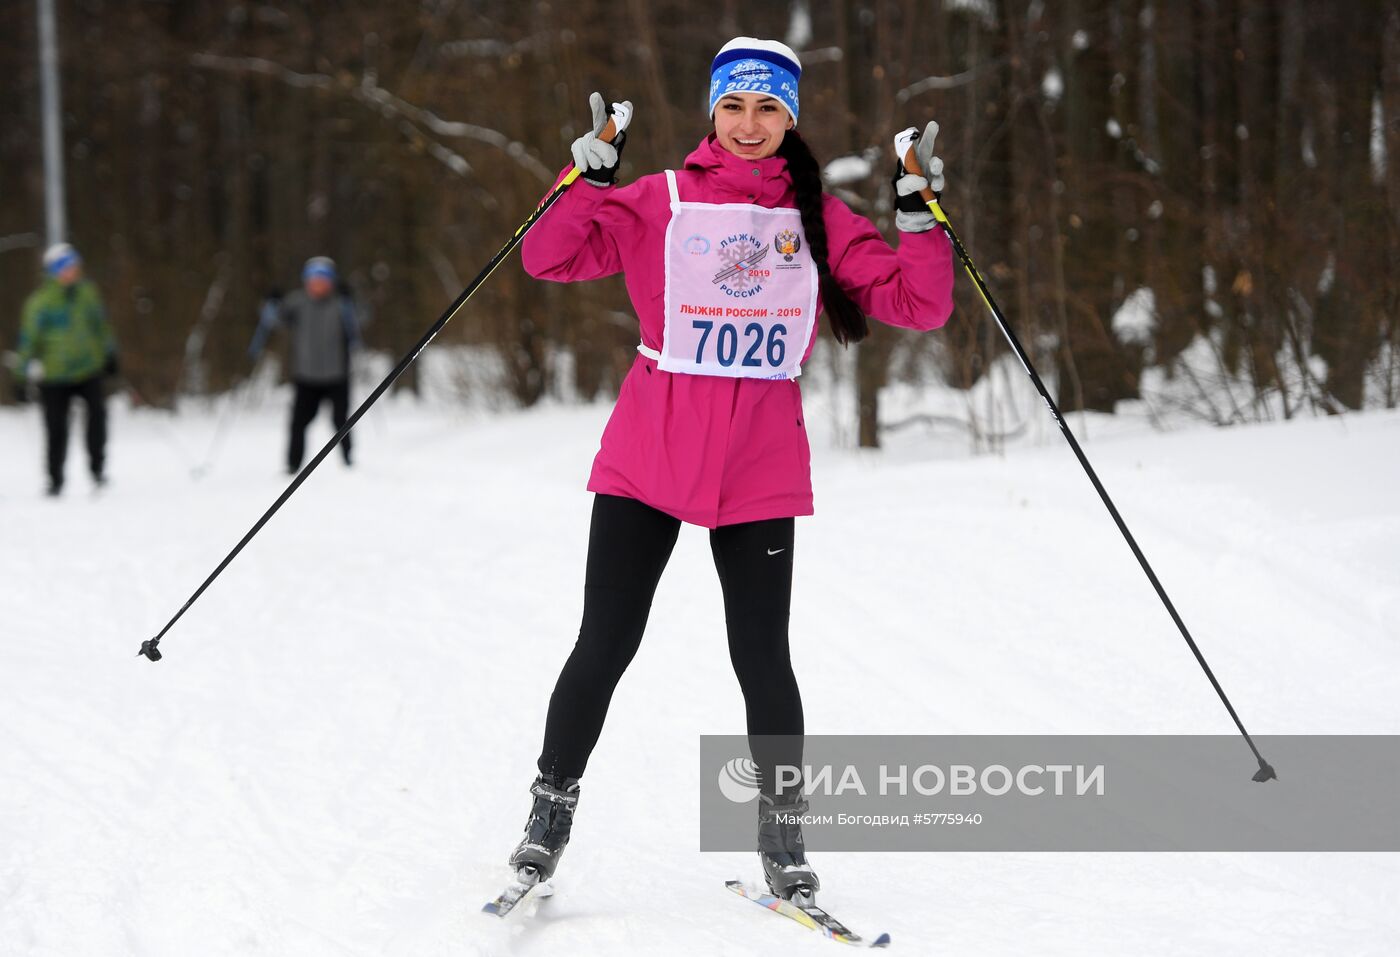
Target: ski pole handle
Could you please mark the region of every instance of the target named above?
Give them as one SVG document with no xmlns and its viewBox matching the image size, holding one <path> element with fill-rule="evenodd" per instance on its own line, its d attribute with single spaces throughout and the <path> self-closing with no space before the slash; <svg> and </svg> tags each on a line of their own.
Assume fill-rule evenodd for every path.
<svg viewBox="0 0 1400 957">
<path fill-rule="evenodd" d="M 608 121 L 598 135 L 599 140 L 610 144 L 614 143 L 618 136 L 629 126 L 633 111 L 631 100 L 619 102 L 612 102 L 609 107 Z M 604 103 L 608 103 L 610 98 L 603 96 Z"/>
<path fill-rule="evenodd" d="M 901 161 L 907 174 L 908 173 L 920 176 L 925 175 L 919 164 L 914 144 L 911 143 Z M 938 203 L 939 196 L 930 186 L 926 186 L 920 192 L 921 197 L 932 206 Z"/>
<path fill-rule="evenodd" d="M 936 220 L 947 229 L 951 228 L 949 221 L 940 204 L 941 193 L 934 191 L 931 186 L 925 186 L 920 192 L 920 196 L 924 199 Z M 910 173 L 921 176 L 925 176 L 917 157 L 914 142 L 910 143 L 901 162 L 906 173 Z M 949 232 L 950 240 L 953 235 Z"/>
</svg>

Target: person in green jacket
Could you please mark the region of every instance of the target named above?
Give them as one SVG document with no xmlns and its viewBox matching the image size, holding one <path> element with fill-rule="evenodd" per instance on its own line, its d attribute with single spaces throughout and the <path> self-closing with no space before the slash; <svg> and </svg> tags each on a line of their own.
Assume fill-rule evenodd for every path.
<svg viewBox="0 0 1400 957">
<path fill-rule="evenodd" d="M 74 397 L 82 399 L 86 408 L 86 439 L 91 475 L 98 486 L 104 485 L 107 420 L 103 379 L 117 372 L 116 343 L 96 286 L 82 278 L 82 260 L 73 246 L 62 243 L 51 246 L 42 257 L 46 278 L 42 286 L 28 298 L 23 309 L 16 370 L 17 398 L 27 400 L 29 393 L 27 378 L 30 365 L 37 360 L 43 371 L 38 389 L 46 426 L 49 496 L 57 496 L 63 488 L 70 410 Z"/>
</svg>

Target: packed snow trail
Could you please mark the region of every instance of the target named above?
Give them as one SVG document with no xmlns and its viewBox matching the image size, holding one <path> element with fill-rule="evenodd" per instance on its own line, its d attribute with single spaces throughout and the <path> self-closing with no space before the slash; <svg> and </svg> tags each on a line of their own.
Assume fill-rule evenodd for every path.
<svg viewBox="0 0 1400 957">
<path fill-rule="evenodd" d="M 91 496 L 75 444 L 64 498 L 44 500 L 34 410 L 0 410 L 0 620 L 6 646 L 0 670 L 0 953 L 25 955 L 422 954 L 705 954 L 832 953 L 832 942 L 741 905 L 720 882 L 760 877 L 754 854 L 698 854 L 697 734 L 742 731 L 744 709 L 725 649 L 720 595 L 704 531 L 686 526 L 657 595 L 648 636 L 618 691 L 583 787 L 577 824 L 550 901 L 513 929 L 479 912 L 507 877 L 503 862 L 523 825 L 549 690 L 577 631 L 590 499 L 582 487 L 608 406 L 559 407 L 490 416 L 390 399 L 360 424 L 355 470 L 330 459 L 165 639 L 159 665 L 134 655 L 284 486 L 282 395 L 236 420 L 213 470 L 200 482 L 189 473 L 217 423 L 218 407 L 172 415 L 114 407 L 110 490 Z M 816 395 L 810 412 L 818 515 L 798 522 L 792 642 L 810 732 L 1231 732 L 1230 721 L 1066 447 L 1053 434 L 997 457 L 968 457 L 959 444 L 901 431 L 878 456 L 832 449 Z M 1152 433 L 1130 423 L 1091 420 L 1090 457 L 1252 733 L 1400 732 L 1400 549 L 1400 414 L 1373 414 L 1245 428 Z M 902 953 L 1322 953 L 1384 953 L 1400 935 L 1400 858 L 1377 854 L 822 854 L 820 902 L 855 927 L 887 930 Z M 1240 775 L 1255 768 L 1241 741 Z M 680 803 L 657 810 L 662 787 Z"/>
</svg>

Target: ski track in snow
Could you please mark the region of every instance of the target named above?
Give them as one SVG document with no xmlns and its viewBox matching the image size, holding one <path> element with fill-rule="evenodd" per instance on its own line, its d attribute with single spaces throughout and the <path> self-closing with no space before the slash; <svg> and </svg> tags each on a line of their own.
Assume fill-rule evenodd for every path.
<svg viewBox="0 0 1400 957">
<path fill-rule="evenodd" d="M 477 912 L 505 880 L 504 858 L 519 836 L 550 688 L 577 631 L 590 498 L 583 486 L 608 407 L 556 408 L 486 417 L 393 400 L 374 410 L 357 431 L 357 468 L 329 459 L 163 642 L 159 665 L 134 656 L 282 489 L 283 408 L 272 403 L 239 418 L 208 477 L 190 477 L 216 425 L 218 406 L 174 415 L 115 407 L 110 491 L 90 495 L 76 438 L 62 501 L 40 497 L 39 428 L 33 411 L 0 410 L 4 663 L 0 667 L 0 954 L 39 955 L 699 954 L 834 953 L 832 944 L 730 898 L 724 878 L 759 879 L 752 854 L 698 854 L 697 734 L 742 732 L 743 705 L 727 659 L 719 592 L 704 531 L 686 526 L 658 592 L 648 636 L 620 688 L 585 781 L 577 828 L 551 898 L 527 922 L 496 922 Z M 997 457 L 969 458 L 945 441 L 901 432 L 879 456 L 835 450 L 812 416 L 817 516 L 799 520 L 792 639 L 810 733 L 1230 733 L 1228 718 L 1067 448 L 1055 435 Z M 1256 733 L 1398 733 L 1400 578 L 1400 414 L 1372 413 L 1344 419 L 1162 434 L 1098 427 L 1087 452 L 1250 730 Z M 826 907 L 861 933 L 890 932 L 901 953 L 1384 954 L 1400 939 L 1400 862 L 1394 854 L 826 854 L 815 854 Z"/>
</svg>

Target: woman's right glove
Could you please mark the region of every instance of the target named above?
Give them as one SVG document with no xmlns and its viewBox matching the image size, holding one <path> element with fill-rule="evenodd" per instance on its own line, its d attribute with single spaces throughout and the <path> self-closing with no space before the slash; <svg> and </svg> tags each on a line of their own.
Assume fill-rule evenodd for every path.
<svg viewBox="0 0 1400 957">
<path fill-rule="evenodd" d="M 923 232 L 933 228 L 937 222 L 921 193 L 925 188 L 932 188 L 935 194 L 941 193 L 945 184 L 942 159 L 933 155 L 933 144 L 939 129 L 937 122 L 929 121 L 922 136 L 916 128 L 910 127 L 896 135 L 894 145 L 897 158 L 897 165 L 893 183 L 896 193 L 896 225 L 899 230 L 909 232 Z M 912 145 L 923 176 L 905 169 L 903 160 Z"/>
<path fill-rule="evenodd" d="M 602 93 L 595 92 L 590 97 L 593 129 L 573 142 L 571 150 L 575 165 L 582 171 L 582 177 L 592 185 L 605 188 L 615 182 L 620 160 L 620 153 L 625 144 L 625 130 L 630 122 L 633 110 L 632 104 L 629 100 L 612 104 L 611 116 L 618 132 L 611 143 L 599 139 L 608 122 L 609 114 Z"/>
</svg>

